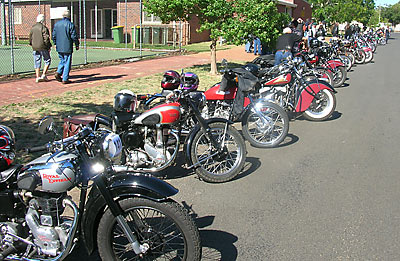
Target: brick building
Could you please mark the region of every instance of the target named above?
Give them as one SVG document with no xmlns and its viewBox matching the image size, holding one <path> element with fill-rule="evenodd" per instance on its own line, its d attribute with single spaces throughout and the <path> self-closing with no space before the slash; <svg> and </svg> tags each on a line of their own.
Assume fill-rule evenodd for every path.
<svg viewBox="0 0 400 261">
<path fill-rule="evenodd" d="M 40 13 L 45 14 L 45 23 L 51 31 L 53 26 L 57 20 L 61 19 L 62 10 L 69 9 L 71 13 L 71 19 L 77 27 L 78 34 L 83 38 L 85 31 L 87 39 L 112 39 L 112 27 L 117 26 L 123 26 L 124 38 L 131 42 L 134 37 L 138 43 L 139 35 L 137 28 L 140 23 L 140 19 L 142 16 L 142 24 L 143 32 L 142 36 L 144 44 L 173 44 L 180 41 L 184 44 L 200 42 L 209 40 L 209 32 L 198 33 L 196 30 L 199 26 L 196 16 L 188 22 L 174 22 L 168 25 L 162 24 L 160 20 L 153 15 L 149 16 L 144 11 L 141 15 L 140 0 L 58 0 L 45 1 L 41 0 L 12 0 L 13 6 L 14 31 L 17 39 L 27 38 L 31 27 L 36 21 L 36 16 Z M 300 17 L 304 19 L 311 18 L 311 9 L 310 4 L 303 0 L 277 0 L 278 12 L 286 12 L 294 18 Z M 8 21 L 8 7 L 6 4 L 5 13 L 5 20 Z M 9 30 L 6 27 L 2 30 Z"/>
</svg>

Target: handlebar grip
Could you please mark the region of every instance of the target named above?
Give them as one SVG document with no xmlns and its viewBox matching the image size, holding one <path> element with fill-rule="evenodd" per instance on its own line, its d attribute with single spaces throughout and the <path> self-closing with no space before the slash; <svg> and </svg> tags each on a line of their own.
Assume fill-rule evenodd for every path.
<svg viewBox="0 0 400 261">
<path fill-rule="evenodd" d="M 26 152 L 29 153 L 37 152 L 42 151 L 46 151 L 48 150 L 48 146 L 46 143 L 46 145 L 35 147 L 30 148 L 26 148 Z"/>
</svg>

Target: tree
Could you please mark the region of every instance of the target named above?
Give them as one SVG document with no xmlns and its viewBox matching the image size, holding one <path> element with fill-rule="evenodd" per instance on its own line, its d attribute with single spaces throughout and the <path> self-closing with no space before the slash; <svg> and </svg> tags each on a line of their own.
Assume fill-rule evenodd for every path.
<svg viewBox="0 0 400 261">
<path fill-rule="evenodd" d="M 382 9 L 381 16 L 386 19 L 391 23 L 394 25 L 400 23 L 400 2 L 398 2 L 398 3 L 384 7 L 382 7 Z"/>
<path fill-rule="evenodd" d="M 199 19 L 200 25 L 199 31 L 210 30 L 210 35 L 212 42 L 210 46 L 211 54 L 211 73 L 217 74 L 216 59 L 216 44 L 219 37 L 222 37 L 230 43 L 239 44 L 244 43 L 250 33 L 255 34 L 265 43 L 269 44 L 275 39 L 281 30 L 284 23 L 288 21 L 287 15 L 279 14 L 276 7 L 274 0 L 183 0 L 147 0 L 144 4 L 147 12 L 157 15 L 161 19 L 163 23 L 168 23 L 172 21 L 185 20 L 190 20 L 191 17 L 195 16 Z"/>
<path fill-rule="evenodd" d="M 313 10 L 313 16 L 319 20 L 328 22 L 337 21 L 341 23 L 346 22 L 351 22 L 355 20 L 366 24 L 374 13 L 374 6 L 375 8 L 374 0 L 310 0 Z"/>
</svg>

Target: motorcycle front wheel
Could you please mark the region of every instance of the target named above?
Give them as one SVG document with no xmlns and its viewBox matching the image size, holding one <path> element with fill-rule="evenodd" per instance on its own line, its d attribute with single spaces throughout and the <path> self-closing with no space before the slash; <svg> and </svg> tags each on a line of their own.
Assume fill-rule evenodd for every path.
<svg viewBox="0 0 400 261">
<path fill-rule="evenodd" d="M 357 64 L 361 64 L 365 63 L 366 56 L 364 51 L 360 49 L 358 50 L 356 50 L 354 54 L 355 56 L 355 63 Z"/>
<path fill-rule="evenodd" d="M 243 138 L 235 128 L 225 123 L 216 122 L 209 124 L 209 134 L 212 135 L 218 144 L 223 145 L 222 151 L 218 152 L 209 139 L 204 131 L 200 130 L 196 133 L 191 146 L 190 155 L 193 165 L 197 165 L 196 172 L 198 176 L 206 182 L 219 183 L 229 181 L 236 177 L 242 169 L 245 162 L 246 146 Z"/>
<path fill-rule="evenodd" d="M 308 109 L 303 113 L 303 115 L 307 120 L 314 121 L 322 121 L 328 119 L 333 113 L 335 109 L 336 105 L 336 98 L 333 92 L 327 89 L 322 89 L 324 90 L 319 91 L 316 95 Z"/>
<path fill-rule="evenodd" d="M 365 54 L 366 58 L 365 59 L 365 63 L 368 63 L 372 61 L 373 59 L 373 52 L 371 51 L 366 51 Z"/>
<path fill-rule="evenodd" d="M 331 71 L 333 72 L 333 87 L 339 87 L 343 85 L 347 77 L 347 71 L 345 67 L 341 66 L 340 66 Z"/>
<path fill-rule="evenodd" d="M 249 141 L 252 146 L 260 148 L 270 148 L 278 146 L 285 138 L 288 132 L 289 128 L 289 119 L 286 111 L 276 104 L 271 102 L 261 103 L 258 108 L 260 112 L 265 118 L 263 119 L 256 113 L 253 111 L 254 109 L 248 111 L 244 116 L 242 120 L 242 131 L 245 139 Z"/>
<path fill-rule="evenodd" d="M 149 247 L 146 253 L 140 255 L 136 255 L 132 248 L 131 244 L 109 208 L 101 218 L 98 229 L 97 243 L 100 256 L 102 260 L 197 260 L 201 260 L 201 244 L 198 230 L 193 220 L 184 208 L 174 201 L 164 202 L 156 202 L 148 199 L 140 198 L 129 198 L 120 201 L 120 205 L 125 213 L 125 218 L 141 245 L 146 243 Z"/>
</svg>

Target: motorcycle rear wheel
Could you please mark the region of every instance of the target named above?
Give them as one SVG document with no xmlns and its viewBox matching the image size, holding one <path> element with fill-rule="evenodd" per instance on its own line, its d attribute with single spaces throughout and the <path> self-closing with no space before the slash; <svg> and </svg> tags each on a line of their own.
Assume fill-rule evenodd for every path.
<svg viewBox="0 0 400 261">
<path fill-rule="evenodd" d="M 263 122 L 263 120 L 254 112 L 250 109 L 244 116 L 242 122 L 242 131 L 245 138 L 252 146 L 260 148 L 272 148 L 277 146 L 284 140 L 287 135 L 289 128 L 289 119 L 287 113 L 278 105 L 269 101 L 268 103 L 262 103 L 262 108 L 259 108 L 261 113 L 267 118 L 267 123 Z"/>
<path fill-rule="evenodd" d="M 246 146 L 243 138 L 237 130 L 232 126 L 228 125 L 225 136 L 224 133 L 227 123 L 218 122 L 209 124 L 210 133 L 219 144 L 222 144 L 223 139 L 225 138 L 224 145 L 224 151 L 214 156 L 210 157 L 211 155 L 215 154 L 215 149 L 207 137 L 207 136 L 201 129 L 196 133 L 191 146 L 190 153 L 192 163 L 198 165 L 196 172 L 198 176 L 206 182 L 219 183 L 229 181 L 236 177 L 242 169 L 245 162 L 246 154 Z"/>
<path fill-rule="evenodd" d="M 141 244 L 147 243 L 150 247 L 148 251 L 141 257 L 135 254 L 128 239 L 109 209 L 104 214 L 99 222 L 97 241 L 99 253 L 102 260 L 152 260 L 156 259 L 167 260 L 201 260 L 201 244 L 198 230 L 193 220 L 184 208 L 174 201 L 164 202 L 156 202 L 148 199 L 138 198 L 129 198 L 120 201 L 120 205 L 126 214 L 125 218 L 132 229 L 137 228 L 136 236 Z"/>
<path fill-rule="evenodd" d="M 327 89 L 323 89 L 317 93 L 318 98 L 314 98 L 311 104 L 307 110 L 303 113 L 304 118 L 311 121 L 322 121 L 327 119 L 332 115 L 335 110 L 336 106 L 336 98 L 333 92 Z"/>
</svg>

